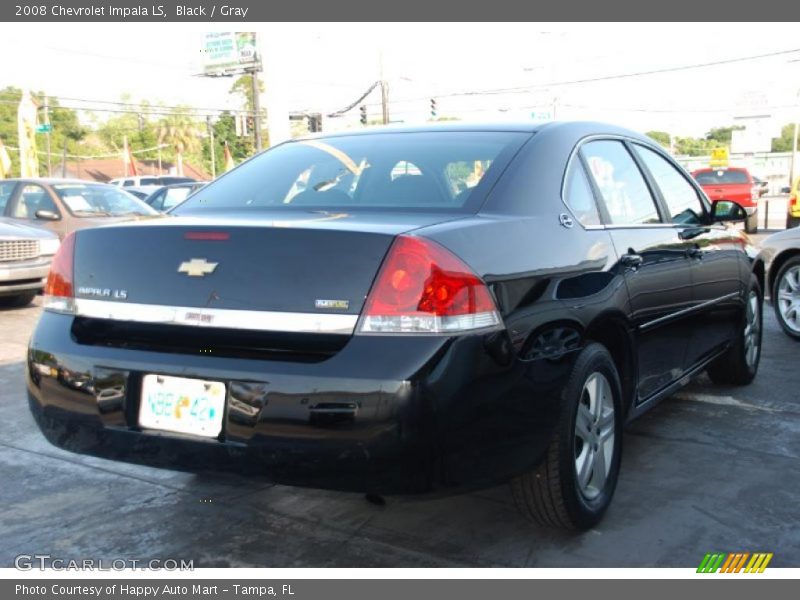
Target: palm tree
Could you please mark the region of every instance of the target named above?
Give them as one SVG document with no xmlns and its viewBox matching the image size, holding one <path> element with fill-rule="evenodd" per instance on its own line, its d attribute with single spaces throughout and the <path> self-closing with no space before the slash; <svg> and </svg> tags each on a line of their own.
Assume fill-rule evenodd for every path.
<svg viewBox="0 0 800 600">
<path fill-rule="evenodd" d="M 166 144 L 175 148 L 178 175 L 183 175 L 183 156 L 185 152 L 192 152 L 198 149 L 200 145 L 200 135 L 202 130 L 192 118 L 188 109 L 178 108 L 175 113 L 163 118 L 159 125 L 158 138 L 158 144 Z"/>
</svg>

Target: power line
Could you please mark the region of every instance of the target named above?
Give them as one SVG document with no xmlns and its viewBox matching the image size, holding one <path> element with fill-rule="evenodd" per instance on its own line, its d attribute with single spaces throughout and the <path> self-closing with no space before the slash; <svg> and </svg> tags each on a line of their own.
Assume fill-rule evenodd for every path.
<svg viewBox="0 0 800 600">
<path fill-rule="evenodd" d="M 706 62 L 633 72 L 613 74 L 602 76 L 578 79 L 554 81 L 524 86 L 453 92 L 434 95 L 438 98 L 522 93 L 536 89 L 591 83 L 659 74 L 705 68 L 787 55 L 800 52 L 800 48 L 767 53 Z M 410 102 L 424 100 L 430 97 L 430 94 L 423 97 L 403 99 L 395 102 Z"/>
</svg>

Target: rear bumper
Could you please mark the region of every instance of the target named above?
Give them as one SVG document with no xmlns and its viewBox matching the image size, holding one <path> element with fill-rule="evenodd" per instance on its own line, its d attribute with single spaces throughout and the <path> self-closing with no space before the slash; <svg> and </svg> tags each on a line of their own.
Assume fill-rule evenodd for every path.
<svg viewBox="0 0 800 600">
<path fill-rule="evenodd" d="M 424 492 L 445 488 L 482 487 L 499 483 L 532 467 L 542 457 L 558 417 L 558 391 L 566 374 L 565 367 L 515 361 L 504 331 L 456 337 L 355 336 L 334 356 L 317 364 L 150 352 L 76 344 L 70 334 L 73 317 L 44 312 L 30 342 L 27 370 L 30 407 L 42 431 L 53 444 L 70 450 L 118 460 L 191 471 L 220 470 L 263 476 L 275 482 L 312 487 L 391 494 Z M 143 430 L 137 425 L 142 376 L 150 373 L 224 381 L 227 389 L 227 406 L 222 435 L 214 441 Z"/>
<path fill-rule="evenodd" d="M 0 263 L 0 295 L 11 295 L 31 291 L 37 291 L 43 289 L 45 281 L 49 271 L 50 259 L 40 259 L 18 263 Z"/>
</svg>

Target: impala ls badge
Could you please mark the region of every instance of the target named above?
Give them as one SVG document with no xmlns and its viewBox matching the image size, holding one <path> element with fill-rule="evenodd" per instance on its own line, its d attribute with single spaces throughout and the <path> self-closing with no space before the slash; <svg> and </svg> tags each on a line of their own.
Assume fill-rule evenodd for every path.
<svg viewBox="0 0 800 600">
<path fill-rule="evenodd" d="M 208 262 L 203 258 L 193 258 L 189 261 L 182 262 L 178 268 L 178 273 L 184 273 L 191 277 L 202 277 L 213 272 L 218 265 L 218 263 Z"/>
</svg>

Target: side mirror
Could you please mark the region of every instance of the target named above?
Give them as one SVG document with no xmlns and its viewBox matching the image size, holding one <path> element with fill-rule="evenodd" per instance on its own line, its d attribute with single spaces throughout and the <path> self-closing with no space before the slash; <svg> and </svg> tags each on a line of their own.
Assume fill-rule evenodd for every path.
<svg viewBox="0 0 800 600">
<path fill-rule="evenodd" d="M 48 210 L 37 210 L 35 213 L 35 217 L 38 219 L 50 221 L 56 221 L 61 219 L 60 215 L 52 211 Z"/>
<path fill-rule="evenodd" d="M 735 202 L 726 200 L 717 200 L 712 203 L 712 218 L 713 222 L 731 222 L 746 221 L 748 216 L 744 208 Z"/>
</svg>

